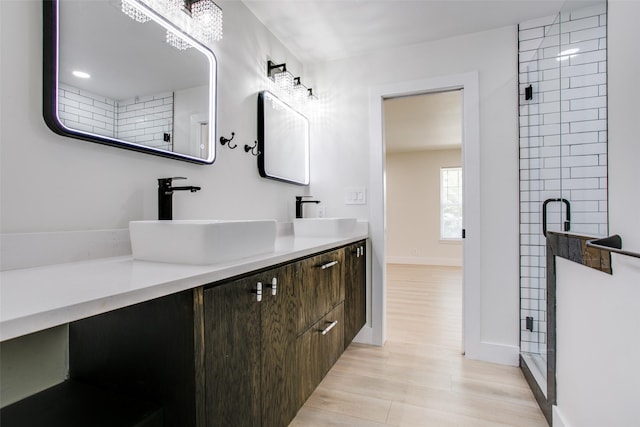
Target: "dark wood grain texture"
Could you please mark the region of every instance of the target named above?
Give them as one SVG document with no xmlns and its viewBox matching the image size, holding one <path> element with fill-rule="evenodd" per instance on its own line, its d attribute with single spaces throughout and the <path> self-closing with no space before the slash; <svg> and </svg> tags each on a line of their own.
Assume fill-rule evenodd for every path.
<svg viewBox="0 0 640 427">
<path fill-rule="evenodd" d="M 268 427 L 287 426 L 295 416 L 300 405 L 296 399 L 295 386 L 297 378 L 297 360 L 295 352 L 296 336 L 297 304 L 295 298 L 295 281 L 299 272 L 296 264 L 292 264 L 267 273 L 266 279 L 269 283 L 272 277 L 276 277 L 278 281 L 277 295 L 272 295 L 271 289 L 267 289 L 263 301 L 261 317 L 262 330 L 261 349 L 261 373 L 262 427 Z"/>
<path fill-rule="evenodd" d="M 344 268 L 345 291 L 344 307 L 345 315 L 344 338 L 344 347 L 346 348 L 366 323 L 366 241 L 362 241 L 344 248 L 345 270 Z"/>
<path fill-rule="evenodd" d="M 260 316 L 261 305 L 254 292 L 258 279 L 255 275 L 230 283 L 205 289 L 204 294 L 206 402 L 207 426 L 221 426 L 252 427 L 260 425 L 261 412 L 260 391 L 260 363 L 261 339 Z"/>
<path fill-rule="evenodd" d="M 193 291 L 189 290 L 71 323 L 69 329 L 70 379 L 101 386 L 119 393 L 137 396 L 158 402 L 163 408 L 166 427 L 187 427 L 196 425 L 194 342 L 194 304 Z"/>
<path fill-rule="evenodd" d="M 297 348 L 299 367 L 301 374 L 299 382 L 299 401 L 303 404 L 313 392 L 343 352 L 344 348 L 344 304 L 341 303 L 330 312 L 319 320 L 303 334 L 299 336 Z M 323 336 L 322 331 L 334 321 L 338 321 L 337 325 Z"/>
<path fill-rule="evenodd" d="M 299 304 L 298 333 L 300 334 L 317 322 L 319 318 L 325 315 L 339 303 L 344 300 L 344 281 L 343 277 L 344 257 L 342 249 L 315 256 L 301 261 L 302 272 L 299 293 Z M 334 262 L 338 263 L 325 269 L 321 268 Z"/>
</svg>

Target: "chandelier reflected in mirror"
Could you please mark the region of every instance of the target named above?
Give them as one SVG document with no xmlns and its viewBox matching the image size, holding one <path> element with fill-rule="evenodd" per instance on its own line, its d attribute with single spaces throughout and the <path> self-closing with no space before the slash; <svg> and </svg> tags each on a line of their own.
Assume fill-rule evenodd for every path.
<svg viewBox="0 0 640 427">
<path fill-rule="evenodd" d="M 222 9 L 212 0 L 121 0 L 121 11 L 139 23 L 150 21 L 149 9 L 161 15 L 178 27 L 187 34 L 204 44 L 222 39 L 223 33 L 223 20 Z M 177 49 L 183 50 L 191 47 L 190 42 L 177 31 L 167 30 L 166 42 Z"/>
</svg>

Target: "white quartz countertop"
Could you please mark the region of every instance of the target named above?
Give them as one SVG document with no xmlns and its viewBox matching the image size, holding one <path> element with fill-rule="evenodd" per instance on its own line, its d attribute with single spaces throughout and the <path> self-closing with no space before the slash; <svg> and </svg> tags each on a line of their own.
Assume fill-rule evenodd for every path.
<svg viewBox="0 0 640 427">
<path fill-rule="evenodd" d="M 0 342 L 88 317 L 221 280 L 297 259 L 364 239 L 368 237 L 366 224 L 351 235 L 338 238 L 297 238 L 292 235 L 277 236 L 274 252 L 229 262 L 209 265 L 193 265 L 162 263 L 135 260 L 130 256 L 125 256 L 6 271 L 0 272 Z"/>
</svg>

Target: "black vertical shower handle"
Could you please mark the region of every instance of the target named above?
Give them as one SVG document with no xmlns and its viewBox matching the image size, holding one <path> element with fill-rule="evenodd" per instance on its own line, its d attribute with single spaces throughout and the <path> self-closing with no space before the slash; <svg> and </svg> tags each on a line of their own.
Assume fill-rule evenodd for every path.
<svg viewBox="0 0 640 427">
<path fill-rule="evenodd" d="M 570 203 L 567 199 L 561 198 L 551 198 L 544 201 L 543 206 L 543 217 L 542 222 L 543 230 L 543 234 L 546 238 L 547 230 L 547 205 L 552 202 L 563 202 L 566 206 L 566 217 L 563 226 L 563 231 L 569 231 L 570 229 L 571 214 L 570 213 Z"/>
</svg>

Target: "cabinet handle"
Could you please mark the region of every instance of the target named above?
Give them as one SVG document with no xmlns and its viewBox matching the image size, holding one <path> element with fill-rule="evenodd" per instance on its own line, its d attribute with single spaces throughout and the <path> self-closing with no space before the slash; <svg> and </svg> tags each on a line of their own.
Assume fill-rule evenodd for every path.
<svg viewBox="0 0 640 427">
<path fill-rule="evenodd" d="M 331 322 L 325 329 L 321 331 L 321 333 L 323 336 L 325 335 L 338 324 L 338 320 L 334 320 L 336 321 Z"/>
<path fill-rule="evenodd" d="M 262 300 L 263 286 L 262 282 L 257 282 L 256 289 L 251 292 L 256 294 L 256 300 L 257 302 L 261 302 Z"/>
<path fill-rule="evenodd" d="M 334 261 L 321 265 L 321 267 L 320 268 L 324 270 L 332 267 L 338 264 L 338 261 Z"/>
<path fill-rule="evenodd" d="M 272 296 L 276 296 L 277 294 L 277 278 L 273 277 L 271 281 L 271 284 L 266 286 L 267 288 L 271 288 L 271 292 Z"/>
</svg>

